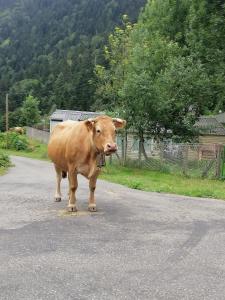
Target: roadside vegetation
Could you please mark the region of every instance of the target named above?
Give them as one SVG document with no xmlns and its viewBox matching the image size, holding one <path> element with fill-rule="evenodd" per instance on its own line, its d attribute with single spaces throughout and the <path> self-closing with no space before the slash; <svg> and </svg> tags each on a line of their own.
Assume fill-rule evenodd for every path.
<svg viewBox="0 0 225 300">
<path fill-rule="evenodd" d="M 9 157 L 6 153 L 0 152 L 0 175 L 3 175 L 6 171 L 11 165 L 11 162 Z"/>
<path fill-rule="evenodd" d="M 163 193 L 167 193 L 190 196 L 197 197 L 205 197 L 210 198 L 225 199 L 225 185 L 224 181 L 218 180 L 208 179 L 194 178 L 190 178 L 180 175 L 176 175 L 165 173 L 159 171 L 145 170 L 131 167 L 127 167 L 116 165 L 107 165 L 103 170 L 101 175 L 101 179 L 120 184 L 130 187 L 130 188 L 147 191 Z"/>
<path fill-rule="evenodd" d="M 47 160 L 47 148 L 46 144 L 43 144 L 36 140 L 28 139 L 25 135 L 21 135 L 14 132 L 9 132 L 7 133 L 0 133 L 0 151 L 5 154 L 10 155 L 22 156 L 37 159 L 42 159 Z"/>
</svg>

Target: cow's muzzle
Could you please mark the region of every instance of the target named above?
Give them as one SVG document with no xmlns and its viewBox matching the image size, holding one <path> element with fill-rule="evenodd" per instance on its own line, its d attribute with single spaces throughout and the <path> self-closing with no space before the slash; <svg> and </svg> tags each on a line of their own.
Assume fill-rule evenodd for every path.
<svg viewBox="0 0 225 300">
<path fill-rule="evenodd" d="M 105 155 L 107 155 L 107 156 L 112 154 L 116 152 L 117 150 L 117 145 L 114 143 L 108 143 L 105 148 L 105 152 L 104 150 Z"/>
</svg>

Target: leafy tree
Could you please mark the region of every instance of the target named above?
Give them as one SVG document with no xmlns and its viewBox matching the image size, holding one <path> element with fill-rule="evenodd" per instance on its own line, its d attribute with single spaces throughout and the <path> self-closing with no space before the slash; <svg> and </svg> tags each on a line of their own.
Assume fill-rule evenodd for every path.
<svg viewBox="0 0 225 300">
<path fill-rule="evenodd" d="M 224 40 L 225 32 L 225 5 L 224 1 L 218 0 L 211 1 L 209 0 L 192 0 L 191 3 L 190 12 L 187 18 L 188 20 L 188 26 L 186 34 L 187 43 L 189 51 L 195 59 L 199 59 L 204 66 L 210 80 L 210 88 L 212 96 L 210 101 L 209 110 L 214 110 L 217 112 L 225 109 L 225 38 Z"/>
<path fill-rule="evenodd" d="M 123 88 L 120 92 L 121 96 L 124 100 L 124 106 L 127 118 L 130 125 L 138 130 L 140 137 L 143 137 L 143 134 L 147 129 L 151 135 L 157 139 L 171 136 L 171 134 L 186 140 L 193 136 L 193 124 L 198 116 L 203 112 L 206 104 L 207 96 L 207 89 L 204 85 L 209 81 L 200 63 L 196 64 L 190 57 L 182 57 L 182 49 L 174 42 L 168 42 L 160 37 L 154 36 L 154 39 L 142 38 L 143 43 L 139 40 L 133 49 L 129 62 L 126 77 Z"/>
<path fill-rule="evenodd" d="M 27 96 L 21 108 L 21 122 L 24 124 L 22 125 L 31 126 L 39 122 L 40 120 L 40 113 L 38 108 L 39 102 L 36 98 L 30 95 L 28 96 Z"/>
<path fill-rule="evenodd" d="M 119 106 L 121 110 L 123 103 L 119 100 L 120 98 L 118 92 L 122 87 L 124 82 L 126 69 L 128 62 L 128 57 L 130 49 L 130 36 L 133 29 L 133 25 L 129 20 L 127 15 L 123 15 L 123 27 L 116 27 L 113 33 L 109 35 L 108 45 L 104 47 L 104 52 L 105 58 L 107 62 L 107 66 L 101 65 L 96 65 L 95 72 L 97 80 L 96 85 L 96 101 L 92 108 L 102 107 L 103 109 L 114 110 L 118 109 Z"/>
<path fill-rule="evenodd" d="M 174 30 L 173 34 L 167 35 L 165 30 L 156 30 L 156 22 L 154 23 L 152 19 L 146 18 L 145 14 L 150 12 L 146 9 L 137 25 L 133 26 L 125 24 L 124 28 L 116 28 L 114 33 L 109 36 L 109 46 L 105 48 L 105 52 L 108 63 L 108 67 L 102 66 L 96 66 L 96 72 L 98 80 L 97 92 L 101 101 L 105 101 L 107 108 L 115 109 L 119 107 L 122 112 L 128 121 L 128 124 L 137 130 L 141 139 L 143 147 L 143 135 L 146 130 L 155 138 L 160 139 L 171 136 L 184 140 L 188 140 L 193 137 L 194 133 L 193 125 L 198 116 L 205 111 L 210 102 L 211 92 L 209 88 L 209 79 L 201 61 L 189 55 L 187 50 L 182 43 L 175 40 L 176 36 L 174 26 L 170 27 Z M 161 1 L 153 1 L 148 4 L 154 10 L 160 7 L 154 4 Z M 170 16 L 174 16 L 173 12 Z"/>
<path fill-rule="evenodd" d="M 186 45 L 185 36 L 187 24 L 187 17 L 189 12 L 190 6 L 190 0 L 156 0 L 154 1 L 148 1 L 145 7 L 143 12 L 140 17 L 139 23 L 145 24 L 145 27 L 151 35 L 153 34 L 157 34 L 169 40 L 172 40 L 178 42 L 180 46 Z"/>
</svg>

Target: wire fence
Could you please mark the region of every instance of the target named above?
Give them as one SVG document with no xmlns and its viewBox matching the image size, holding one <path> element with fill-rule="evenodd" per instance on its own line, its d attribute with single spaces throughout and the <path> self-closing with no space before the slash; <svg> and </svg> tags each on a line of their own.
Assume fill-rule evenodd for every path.
<svg viewBox="0 0 225 300">
<path fill-rule="evenodd" d="M 171 142 L 157 143 L 151 140 L 145 140 L 142 146 L 141 143 L 135 139 L 126 142 L 122 138 L 122 143 L 118 143 L 119 149 L 116 158 L 113 159 L 119 161 L 120 164 L 135 167 L 164 172 L 172 174 L 183 175 L 190 177 L 213 178 L 224 178 L 224 146 L 217 144 L 176 144 Z"/>
<path fill-rule="evenodd" d="M 110 163 L 113 161 L 128 166 L 147 169 L 171 174 L 184 175 L 189 177 L 214 178 L 225 179 L 225 163 L 224 146 L 219 144 L 175 144 L 170 141 L 161 143 L 157 142 L 150 138 L 145 137 L 143 144 L 138 137 L 133 134 L 126 135 L 128 136 L 120 135 L 117 136 L 117 141 L 118 149 L 117 154 L 110 158 L 109 159 Z M 47 144 L 49 137 L 49 133 L 45 131 L 36 129 L 34 128 L 26 127 L 26 134 L 31 138 L 37 139 Z"/>
</svg>

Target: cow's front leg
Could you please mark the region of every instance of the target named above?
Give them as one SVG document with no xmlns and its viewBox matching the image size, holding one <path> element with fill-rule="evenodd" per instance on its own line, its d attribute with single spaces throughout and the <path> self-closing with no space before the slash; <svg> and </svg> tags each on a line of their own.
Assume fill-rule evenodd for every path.
<svg viewBox="0 0 225 300">
<path fill-rule="evenodd" d="M 96 187 L 97 178 L 100 172 L 101 171 L 96 171 L 94 175 L 90 178 L 89 183 L 90 194 L 89 199 L 89 203 L 88 207 L 89 211 L 94 212 L 97 210 L 96 205 L 95 197 L 94 195 Z"/>
<path fill-rule="evenodd" d="M 69 170 L 68 174 L 69 182 L 69 198 L 68 211 L 72 212 L 76 212 L 77 211 L 76 204 L 76 200 L 75 193 L 77 189 L 78 184 L 77 179 L 77 174 L 74 172 L 70 172 Z"/>
<path fill-rule="evenodd" d="M 60 202 L 61 200 L 61 194 L 60 185 L 62 177 L 62 170 L 58 167 L 55 164 L 56 176 L 57 182 L 55 194 L 55 200 L 56 202 Z"/>
</svg>

